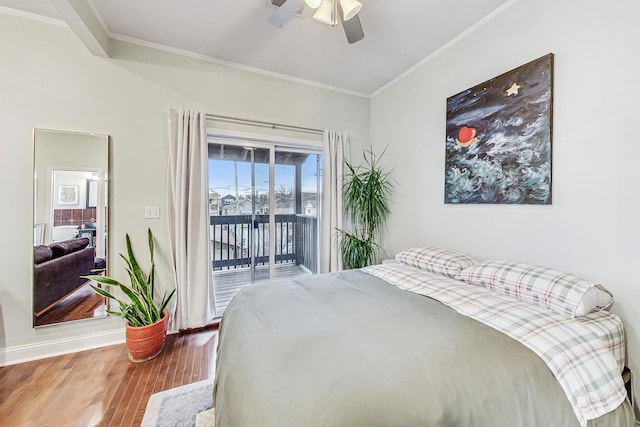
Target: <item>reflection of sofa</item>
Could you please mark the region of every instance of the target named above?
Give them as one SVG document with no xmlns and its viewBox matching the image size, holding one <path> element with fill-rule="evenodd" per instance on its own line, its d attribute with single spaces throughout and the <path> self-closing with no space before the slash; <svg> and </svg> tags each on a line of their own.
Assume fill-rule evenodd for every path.
<svg viewBox="0 0 640 427">
<path fill-rule="evenodd" d="M 88 281 L 79 277 L 83 275 L 89 275 L 95 267 L 95 249 L 87 246 L 90 241 L 86 237 L 59 242 L 55 242 L 48 245 L 42 245 L 34 247 L 34 312 L 35 316 L 41 315 L 55 304 Z"/>
</svg>

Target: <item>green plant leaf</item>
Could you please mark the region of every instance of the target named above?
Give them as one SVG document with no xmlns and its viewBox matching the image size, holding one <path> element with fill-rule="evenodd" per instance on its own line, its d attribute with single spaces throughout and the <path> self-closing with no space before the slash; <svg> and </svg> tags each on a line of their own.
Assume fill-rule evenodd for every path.
<svg viewBox="0 0 640 427">
<path fill-rule="evenodd" d="M 345 265 L 349 268 L 359 268 L 374 263 L 379 253 L 379 247 L 375 241 L 382 229 L 390 213 L 390 197 L 393 190 L 393 185 L 390 173 L 385 171 L 380 164 L 380 157 L 386 152 L 386 148 L 379 157 L 371 150 L 363 150 L 364 164 L 356 166 L 345 160 L 345 165 L 347 170 L 346 179 L 343 189 L 344 208 L 351 221 L 352 231 L 339 230 L 340 245 Z"/>
<path fill-rule="evenodd" d="M 100 288 L 93 285 L 90 285 L 90 286 L 95 292 L 104 297 L 112 299 L 117 300 L 117 298 L 105 290 Z"/>
<path fill-rule="evenodd" d="M 373 241 L 355 234 L 340 230 L 338 230 L 341 237 L 340 245 L 345 265 L 348 269 L 361 268 L 371 264 L 375 261 L 376 256 L 378 252 L 378 245 Z"/>
<path fill-rule="evenodd" d="M 93 275 L 89 275 L 91 276 L 80 276 L 83 278 L 94 281 L 98 283 L 110 286 L 120 286 L 121 284 L 120 282 L 112 278 L 105 276 Z"/>
<path fill-rule="evenodd" d="M 131 301 L 133 310 L 136 316 L 140 319 L 152 319 L 152 316 L 150 314 L 147 301 L 144 301 L 144 296 L 136 292 L 133 288 L 123 285 L 120 288 Z"/>
<path fill-rule="evenodd" d="M 148 276 L 147 288 L 148 298 L 153 301 L 153 296 L 155 292 L 154 290 L 155 286 L 155 265 L 152 265 L 150 272 Z M 162 308 L 156 310 L 155 303 L 152 308 L 154 309 L 154 315 L 158 321 L 161 317 Z"/>
<path fill-rule="evenodd" d="M 169 302 L 176 291 L 176 289 L 173 289 L 169 295 L 167 296 L 165 291 L 165 296 L 162 301 L 161 306 L 159 310 L 162 313 L 166 307 Z"/>
<path fill-rule="evenodd" d="M 125 318 L 132 327 L 151 325 L 161 319 L 162 312 L 177 290 L 174 288 L 169 294 L 165 293 L 160 308 L 156 304 L 154 300 L 155 276 L 155 260 L 154 256 L 155 246 L 153 233 L 148 228 L 148 238 L 151 266 L 148 275 L 143 271 L 134 255 L 129 235 L 125 234 L 127 256 L 120 254 L 126 265 L 125 269 L 130 281 L 129 286 L 113 278 L 99 275 L 83 276 L 88 279 L 100 284 L 119 288 L 128 301 L 119 298 L 112 293 L 104 289 L 91 285 L 92 290 L 100 295 L 118 302 L 120 312 L 108 310 L 108 314 Z"/>
<path fill-rule="evenodd" d="M 148 228 L 148 243 L 150 255 L 150 261 L 153 266 L 155 263 L 154 259 L 155 245 L 154 238 L 150 228 Z"/>
<path fill-rule="evenodd" d="M 106 310 L 106 313 L 113 316 L 120 317 L 126 317 L 123 314 L 123 312 L 119 312 L 108 310 Z"/>
<path fill-rule="evenodd" d="M 140 291 L 142 289 L 141 285 L 147 283 L 147 279 L 144 273 L 140 267 L 136 258 L 133 251 L 129 235 L 127 233 L 125 236 L 127 253 L 128 257 L 124 259 L 127 263 L 131 274 L 135 277 L 135 282 L 132 278 L 132 283 L 139 287 Z"/>
</svg>

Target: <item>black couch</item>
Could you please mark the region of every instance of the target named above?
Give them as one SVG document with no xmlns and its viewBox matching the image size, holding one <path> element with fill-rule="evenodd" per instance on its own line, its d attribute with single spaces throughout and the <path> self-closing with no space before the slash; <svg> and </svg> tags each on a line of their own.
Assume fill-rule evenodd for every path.
<svg viewBox="0 0 640 427">
<path fill-rule="evenodd" d="M 88 281 L 79 276 L 90 275 L 96 267 L 95 247 L 88 247 L 89 238 L 77 238 L 62 242 L 55 242 L 48 245 L 42 245 L 34 247 L 34 301 L 33 305 L 34 315 L 38 317 Z"/>
</svg>

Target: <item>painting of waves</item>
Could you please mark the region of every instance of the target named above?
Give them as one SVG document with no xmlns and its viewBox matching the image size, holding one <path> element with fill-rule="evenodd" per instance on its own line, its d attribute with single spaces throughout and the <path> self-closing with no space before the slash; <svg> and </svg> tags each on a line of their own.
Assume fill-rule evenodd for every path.
<svg viewBox="0 0 640 427">
<path fill-rule="evenodd" d="M 448 98 L 447 103 L 445 184 L 445 204 L 551 204 L 551 167 L 553 68 L 553 54 L 549 54 Z"/>
</svg>

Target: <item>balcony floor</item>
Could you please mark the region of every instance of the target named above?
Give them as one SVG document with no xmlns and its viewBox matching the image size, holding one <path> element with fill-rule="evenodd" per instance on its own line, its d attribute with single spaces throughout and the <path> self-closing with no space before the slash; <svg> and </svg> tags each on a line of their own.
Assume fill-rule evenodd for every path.
<svg viewBox="0 0 640 427">
<path fill-rule="evenodd" d="M 220 317 L 235 294 L 242 288 L 250 285 L 250 270 L 248 267 L 225 270 L 218 270 L 213 272 L 213 276 L 216 304 L 216 316 Z M 275 264 L 275 279 L 279 279 L 293 277 L 301 275 L 311 274 L 304 266 L 291 263 Z M 268 265 L 260 265 L 255 268 L 256 282 L 267 281 L 269 272 Z"/>
</svg>

